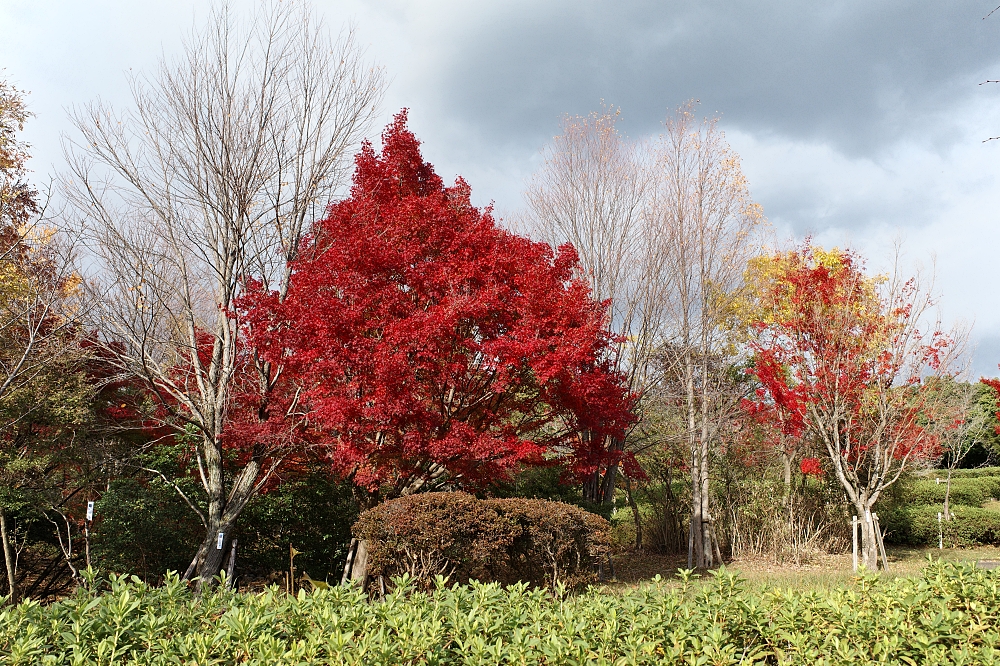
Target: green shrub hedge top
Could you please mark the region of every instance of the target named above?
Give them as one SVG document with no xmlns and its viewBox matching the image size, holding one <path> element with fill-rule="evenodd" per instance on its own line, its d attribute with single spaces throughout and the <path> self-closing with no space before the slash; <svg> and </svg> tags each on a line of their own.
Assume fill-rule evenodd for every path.
<svg viewBox="0 0 1000 666">
<path fill-rule="evenodd" d="M 937 516 L 943 507 L 939 505 L 900 507 L 888 513 L 883 526 L 887 530 L 886 540 L 893 543 L 915 545 L 938 546 L 940 528 L 943 544 L 946 547 L 972 547 L 986 545 L 1000 545 L 1000 512 L 969 506 L 956 506 L 952 508 L 953 518 L 949 521 L 942 521 L 939 526 Z"/>
<path fill-rule="evenodd" d="M 857 586 L 824 591 L 771 590 L 757 595 L 744 590 L 739 580 L 723 571 L 706 584 L 655 584 L 613 595 L 594 590 L 578 596 L 560 597 L 522 584 L 505 589 L 495 584 L 443 587 L 425 594 L 403 584 L 381 601 L 369 602 L 364 592 L 351 585 L 290 597 L 273 589 L 261 594 L 216 592 L 195 598 L 174 575 L 162 589 L 118 577 L 104 594 L 84 593 L 45 607 L 29 601 L 0 612 L 0 664 L 173 664 L 366 665 L 422 664 L 483 666 L 501 664 L 546 665 L 777 664 L 842 665 L 871 664 L 1000 665 L 1000 574 L 934 562 L 919 578 L 886 580 L 862 578 Z"/>
<path fill-rule="evenodd" d="M 969 478 L 953 478 L 951 482 L 950 499 L 950 504 L 979 507 L 985 502 L 993 498 L 1000 498 L 1000 477 L 986 476 Z M 947 486 L 944 480 L 939 483 L 932 479 L 922 479 L 911 482 L 907 487 L 905 493 L 905 500 L 912 504 L 939 504 L 943 503 Z"/>
<path fill-rule="evenodd" d="M 1000 477 L 1000 467 L 979 467 L 981 468 L 961 469 L 952 470 L 952 478 L 970 478 L 987 477 L 991 476 L 996 477 Z M 936 469 L 926 472 L 925 476 L 932 478 L 937 477 L 942 479 L 942 481 L 946 478 L 948 473 L 946 469 Z"/>
</svg>

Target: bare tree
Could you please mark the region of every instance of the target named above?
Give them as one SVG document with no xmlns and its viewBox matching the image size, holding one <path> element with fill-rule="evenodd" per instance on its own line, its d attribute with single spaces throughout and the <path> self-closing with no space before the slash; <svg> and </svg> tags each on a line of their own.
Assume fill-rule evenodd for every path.
<svg viewBox="0 0 1000 666">
<path fill-rule="evenodd" d="M 945 520 L 951 520 L 950 503 L 951 484 L 954 471 L 959 468 L 973 448 L 980 443 L 982 434 L 991 422 L 995 420 L 995 415 L 977 404 L 984 390 L 990 390 L 986 385 L 954 380 L 952 376 L 936 377 L 931 376 L 925 383 L 927 392 L 937 398 L 935 402 L 940 403 L 939 413 L 935 415 L 935 428 L 943 458 L 942 462 L 947 472 L 943 507 Z"/>
<path fill-rule="evenodd" d="M 198 436 L 192 446 L 208 502 L 203 517 L 207 534 L 185 576 L 197 574 L 203 586 L 218 572 L 238 514 L 280 464 L 283 451 L 265 442 L 248 442 L 248 453 L 230 467 L 224 459 L 220 438 L 226 427 L 240 352 L 240 326 L 232 310 L 245 279 L 252 278 L 283 294 L 288 286 L 289 266 L 311 221 L 321 216 L 344 183 L 353 152 L 376 113 L 384 90 L 383 70 L 369 64 L 350 29 L 334 40 L 308 7 L 296 2 L 272 2 L 244 21 L 224 3 L 213 10 L 206 26 L 186 40 L 180 60 L 163 60 L 155 74 L 131 79 L 133 107 L 121 113 L 98 101 L 71 113 L 80 138 L 65 143 L 70 174 L 65 180 L 66 196 L 89 240 L 104 351 L 124 374 L 141 380 L 158 402 L 162 423 L 180 434 L 193 427 Z M 251 358 L 259 386 L 262 417 L 266 417 L 267 397 L 281 370 Z"/>
<path fill-rule="evenodd" d="M 630 388 L 640 398 L 655 381 L 656 364 L 651 359 L 658 343 L 665 303 L 660 230 L 647 216 L 647 201 L 652 189 L 646 146 L 626 139 L 617 129 L 618 111 L 605 110 L 582 117 L 565 117 L 560 133 L 546 150 L 544 165 L 532 180 L 526 193 L 532 227 L 550 244 L 572 243 L 579 255 L 584 277 L 589 283 L 594 299 L 611 301 L 609 327 L 618 339 L 617 360 L 619 369 L 627 375 Z M 627 442 L 618 440 L 605 443 L 611 462 L 598 468 L 583 486 L 586 500 L 609 504 L 614 494 L 620 458 Z"/>
<path fill-rule="evenodd" d="M 709 567 L 720 558 L 710 506 L 709 473 L 712 451 L 724 423 L 735 409 L 728 362 L 718 362 L 732 357 L 729 331 L 730 303 L 742 284 L 742 275 L 748 259 L 760 252 L 759 233 L 765 223 L 760 207 L 753 202 L 737 154 L 730 149 L 715 119 L 696 120 L 691 104 L 680 108 L 665 124 L 665 132 L 655 147 L 656 187 L 650 202 L 650 216 L 663 231 L 663 240 L 667 341 L 663 348 L 667 372 L 682 392 L 676 398 L 683 406 L 686 439 L 689 447 L 692 490 L 692 510 L 689 533 L 689 566 Z"/>
</svg>

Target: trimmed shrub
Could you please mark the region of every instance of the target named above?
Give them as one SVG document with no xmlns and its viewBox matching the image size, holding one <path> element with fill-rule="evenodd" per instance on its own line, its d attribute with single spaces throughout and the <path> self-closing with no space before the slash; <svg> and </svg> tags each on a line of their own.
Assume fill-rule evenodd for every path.
<svg viewBox="0 0 1000 666">
<path fill-rule="evenodd" d="M 962 506 L 955 506 L 952 510 L 954 518 L 941 524 L 945 547 L 965 547 L 985 545 L 1000 545 L 1000 513 L 978 507 Z M 939 528 L 937 516 L 941 509 L 937 504 L 911 507 L 898 507 L 886 515 L 884 526 L 887 531 L 887 540 L 898 544 L 936 546 L 938 542 Z"/>
<path fill-rule="evenodd" d="M 518 498 L 484 500 L 497 511 L 503 521 L 509 521 L 515 528 L 512 547 L 508 552 L 508 572 L 506 578 L 496 578 L 497 582 L 511 583 L 521 581 L 543 586 L 553 586 L 560 582 L 570 587 L 578 587 L 596 581 L 595 565 L 611 551 L 611 524 L 604 518 L 575 506 L 552 501 Z"/>
<path fill-rule="evenodd" d="M 497 511 L 486 502 L 464 493 L 428 493 L 413 495 L 390 501 L 363 512 L 352 529 L 356 537 L 367 541 L 369 574 L 386 578 L 405 574 L 427 585 L 438 575 L 463 583 L 469 580 L 504 580 L 509 577 L 507 557 L 514 540 L 515 530 L 512 522 L 502 520 Z"/>
<path fill-rule="evenodd" d="M 1000 477 L 1000 467 L 978 467 L 980 468 L 960 469 L 955 469 L 952 473 L 952 479 L 959 478 Z M 935 469 L 927 473 L 928 476 L 941 478 L 943 481 L 947 476 L 947 469 Z"/>
<path fill-rule="evenodd" d="M 958 478 L 953 477 L 951 483 L 950 504 L 976 507 L 980 507 L 986 501 L 992 498 L 1000 497 L 1000 477 L 988 476 L 986 477 Z M 912 504 L 943 504 L 947 486 L 943 478 L 940 484 L 934 480 L 922 479 L 908 484 L 901 498 L 906 502 Z"/>
<path fill-rule="evenodd" d="M 606 520 L 572 505 L 549 501 L 516 498 L 480 500 L 466 493 L 427 493 L 408 496 L 385 503 L 362 513 L 353 530 L 356 537 L 368 541 L 369 573 L 384 580 L 407 574 L 423 587 L 430 589 L 436 576 L 444 576 L 454 583 L 465 583 L 471 580 L 492 581 L 508 584 L 521 581 L 537 586 L 549 586 L 560 582 L 573 588 L 595 580 L 595 563 L 610 552 L 610 526 Z"/>
</svg>

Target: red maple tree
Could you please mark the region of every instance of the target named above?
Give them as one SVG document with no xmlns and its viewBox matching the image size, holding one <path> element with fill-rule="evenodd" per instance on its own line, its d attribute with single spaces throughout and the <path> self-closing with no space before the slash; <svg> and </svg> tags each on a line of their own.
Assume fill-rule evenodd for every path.
<svg viewBox="0 0 1000 666">
<path fill-rule="evenodd" d="M 914 281 L 866 276 L 856 254 L 839 250 L 826 251 L 807 245 L 799 250 L 754 260 L 748 273 L 753 305 L 748 309 L 751 328 L 752 373 L 762 386 L 745 407 L 757 417 L 769 420 L 780 439 L 799 439 L 818 448 L 862 519 L 863 553 L 866 566 L 876 566 L 877 545 L 870 513 L 882 493 L 916 462 L 936 459 L 938 452 L 938 425 L 948 420 L 938 418 L 940 391 L 927 390 L 932 378 L 946 374 L 953 339 L 937 330 L 925 335 L 919 327 L 931 302 Z M 810 463 L 810 473 L 822 471 L 819 464 Z"/>
<path fill-rule="evenodd" d="M 575 277 L 578 256 L 569 244 L 556 250 L 498 227 L 489 208 L 479 210 L 470 203 L 470 186 L 460 178 L 449 188 L 421 156 L 418 139 L 407 129 L 405 109 L 384 132 L 381 155 L 367 142 L 357 157 L 351 196 L 330 208 L 327 218 L 317 223 L 293 266 L 290 287 L 284 298 L 252 284 L 240 303 L 241 319 L 255 352 L 283 369 L 290 408 L 305 416 L 304 437 L 323 444 L 334 467 L 367 493 L 366 502 L 442 486 L 474 487 L 508 476 L 518 465 L 563 457 L 583 473 L 603 461 L 602 435 L 621 437 L 633 418 L 623 377 L 613 370 L 605 304 L 593 301 L 585 283 Z"/>
</svg>

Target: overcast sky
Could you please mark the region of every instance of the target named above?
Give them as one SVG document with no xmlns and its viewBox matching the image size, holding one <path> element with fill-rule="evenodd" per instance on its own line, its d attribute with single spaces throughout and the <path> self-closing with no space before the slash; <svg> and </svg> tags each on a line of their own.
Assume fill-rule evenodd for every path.
<svg viewBox="0 0 1000 666">
<path fill-rule="evenodd" d="M 334 30 L 352 21 L 371 58 L 384 66 L 392 82 L 384 106 L 385 120 L 404 105 L 429 160 L 447 180 L 460 173 L 471 183 L 476 203 L 495 201 L 500 215 L 519 209 L 523 187 L 563 114 L 584 114 L 606 103 L 621 107 L 624 128 L 634 138 L 657 133 L 668 112 L 688 99 L 698 99 L 702 113 L 720 115 L 728 139 L 741 156 L 754 195 L 781 237 L 812 235 L 820 244 L 850 246 L 866 255 L 873 270 L 887 266 L 895 239 L 902 240 L 908 267 L 934 271 L 945 320 L 974 322 L 975 372 L 996 375 L 1000 354 L 1000 297 L 993 272 L 1000 242 L 1000 141 L 983 141 L 1000 133 L 1000 84 L 978 84 L 1000 77 L 1000 11 L 983 21 L 999 0 L 952 0 L 809 3 L 799 0 L 743 2 L 502 1 L 316 0 L 315 6 Z M 0 0 L 0 66 L 6 79 L 31 92 L 29 103 L 37 115 L 25 133 L 36 149 L 33 167 L 39 180 L 60 167 L 59 135 L 69 131 L 65 108 L 100 97 L 116 105 L 128 104 L 127 72 L 151 68 L 162 54 L 176 54 L 183 34 L 208 14 L 208 3 L 189 0 Z M 251 8 L 252 2 L 236 0 L 234 6 Z"/>
</svg>

